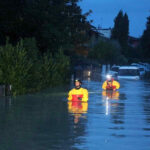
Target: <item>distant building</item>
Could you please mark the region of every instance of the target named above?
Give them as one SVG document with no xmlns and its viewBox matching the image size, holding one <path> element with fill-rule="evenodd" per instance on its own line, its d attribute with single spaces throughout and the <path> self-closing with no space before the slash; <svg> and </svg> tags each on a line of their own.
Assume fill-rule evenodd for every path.
<svg viewBox="0 0 150 150">
<path fill-rule="evenodd" d="M 111 37 L 112 29 L 111 28 L 107 28 L 103 29 L 99 27 L 98 30 L 98 31 L 101 35 L 103 37 L 110 39 Z"/>
<path fill-rule="evenodd" d="M 98 42 L 100 37 L 101 37 L 101 35 L 97 30 L 97 28 L 91 25 L 89 25 L 90 27 L 90 31 L 89 29 L 87 33 L 87 31 L 82 31 L 82 33 L 88 37 L 87 41 L 84 43 L 83 43 L 76 45 L 75 49 L 76 53 L 76 54 L 87 57 L 90 49 L 94 47 Z"/>
<path fill-rule="evenodd" d="M 99 41 L 102 36 L 101 32 L 100 34 L 98 30 L 98 29 L 93 26 L 92 27 L 92 31 L 91 29 L 89 33 L 90 39 L 89 47 L 91 48 L 95 46 Z"/>
<path fill-rule="evenodd" d="M 76 45 L 75 49 L 76 53 L 76 54 L 81 55 L 87 57 L 90 49 L 94 47 L 101 39 L 104 40 L 110 39 L 111 37 L 111 28 L 107 29 L 103 29 L 97 28 L 91 25 L 88 26 L 90 26 L 90 30 L 88 32 L 84 31 L 81 32 L 86 35 L 88 35 L 86 36 L 90 38 L 84 43 L 83 43 Z"/>
</svg>

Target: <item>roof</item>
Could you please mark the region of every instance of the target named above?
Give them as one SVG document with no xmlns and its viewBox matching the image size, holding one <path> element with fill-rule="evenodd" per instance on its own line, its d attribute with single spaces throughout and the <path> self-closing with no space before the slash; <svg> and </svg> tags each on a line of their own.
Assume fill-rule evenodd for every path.
<svg viewBox="0 0 150 150">
<path fill-rule="evenodd" d="M 123 66 L 119 67 L 119 69 L 140 69 L 138 67 L 134 66 Z"/>
</svg>

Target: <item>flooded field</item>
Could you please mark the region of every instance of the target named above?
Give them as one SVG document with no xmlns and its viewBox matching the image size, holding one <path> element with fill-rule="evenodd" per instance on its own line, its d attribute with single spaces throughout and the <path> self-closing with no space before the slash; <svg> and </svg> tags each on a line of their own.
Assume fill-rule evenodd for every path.
<svg viewBox="0 0 150 150">
<path fill-rule="evenodd" d="M 57 90 L 53 93 L 49 90 L 46 91 L 39 94 L 31 95 L 19 96 L 15 98 L 0 98 L 0 149 L 3 150 L 72 150 L 114 150 L 150 150 L 150 83 L 142 80 L 135 81 L 129 80 L 124 80 L 120 81 L 121 87 L 118 92 L 110 93 L 102 91 L 101 87 L 103 81 L 83 80 L 83 87 L 87 88 L 89 92 L 89 102 L 78 105 L 73 105 L 67 102 L 67 92 L 72 86 L 64 88 L 63 91 Z"/>
</svg>

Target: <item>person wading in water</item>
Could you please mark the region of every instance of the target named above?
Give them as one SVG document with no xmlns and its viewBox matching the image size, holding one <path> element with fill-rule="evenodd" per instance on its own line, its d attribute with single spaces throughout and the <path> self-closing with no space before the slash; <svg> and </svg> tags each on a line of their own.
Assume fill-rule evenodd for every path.
<svg viewBox="0 0 150 150">
<path fill-rule="evenodd" d="M 115 91 L 120 88 L 120 83 L 114 80 L 111 75 L 107 75 L 106 79 L 107 78 L 106 82 L 105 80 L 102 86 L 102 89 L 105 90 L 110 90 Z"/>
<path fill-rule="evenodd" d="M 73 88 L 73 89 L 69 91 L 68 98 L 69 101 L 86 102 L 88 101 L 88 90 L 84 88 L 81 87 L 82 83 L 81 80 L 77 79 L 76 79 L 74 83 L 75 84 L 75 88 Z"/>
</svg>

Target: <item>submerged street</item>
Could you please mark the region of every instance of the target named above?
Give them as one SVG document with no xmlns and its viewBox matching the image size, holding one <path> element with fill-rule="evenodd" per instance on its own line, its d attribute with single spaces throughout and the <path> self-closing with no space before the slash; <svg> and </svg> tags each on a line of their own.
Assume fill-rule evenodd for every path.
<svg viewBox="0 0 150 150">
<path fill-rule="evenodd" d="M 150 0 L 129 0 L 120 1 L 118 0 L 109 1 L 103 0 L 42 0 L 18 0 L 14 1 L 6 0 L 0 0 L 0 96 L 0 150 L 150 150 L 150 12 Z"/>
<path fill-rule="evenodd" d="M 96 82 L 86 82 L 87 86 L 88 85 L 91 92 L 90 96 L 89 107 L 87 115 L 87 123 L 85 135 L 80 137 L 84 143 L 75 145 L 80 149 L 126 149 L 131 150 L 135 149 L 142 150 L 148 150 L 150 145 L 149 146 L 150 128 L 150 84 L 143 81 L 129 81 L 123 80 L 125 81 L 120 81 L 121 87 L 119 91 L 112 94 L 104 92 L 98 93 L 94 93 L 94 91 L 98 91 L 100 84 Z"/>
<path fill-rule="evenodd" d="M 83 80 L 83 87 L 88 89 L 89 93 L 89 102 L 78 105 L 73 105 L 67 101 L 67 91 L 73 87 L 71 86 L 64 88 L 62 92 L 57 92 L 61 89 L 57 89 L 54 91 L 48 90 L 38 94 L 33 95 L 19 96 L 15 98 L 0 98 L 0 149 L 5 150 L 60 150 L 88 150 L 103 149 L 108 150 L 112 149 L 121 150 L 119 149 L 128 150 L 149 150 L 150 144 L 149 140 L 150 136 L 150 83 L 143 80 L 119 80 L 121 87 L 118 92 L 110 93 L 103 92 L 101 88 L 103 80 L 92 81 L 92 80 Z"/>
</svg>

